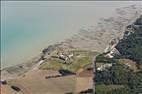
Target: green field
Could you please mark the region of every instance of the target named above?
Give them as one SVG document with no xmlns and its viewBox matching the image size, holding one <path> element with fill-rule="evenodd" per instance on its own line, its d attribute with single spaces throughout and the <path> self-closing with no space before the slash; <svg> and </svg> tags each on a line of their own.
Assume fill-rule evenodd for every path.
<svg viewBox="0 0 142 94">
<path fill-rule="evenodd" d="M 106 94 L 106 92 L 112 91 L 112 90 L 120 88 L 124 88 L 124 86 L 122 85 L 111 85 L 99 84 L 100 85 L 96 85 L 96 90 L 97 94 L 100 94 L 98 93 L 102 94 Z"/>
<path fill-rule="evenodd" d="M 70 63 L 64 63 L 66 62 L 57 58 L 52 58 L 48 60 L 40 66 L 40 69 L 45 69 L 43 70 L 47 69 L 58 70 L 63 69 L 68 70 L 72 72 L 75 72 L 79 70 L 79 69 L 84 67 L 85 65 L 92 64 L 92 57 L 97 54 L 94 52 L 87 51 L 75 50 L 71 50 L 73 51 L 69 51 L 74 54 L 73 58 L 69 61 L 68 62 Z"/>
</svg>

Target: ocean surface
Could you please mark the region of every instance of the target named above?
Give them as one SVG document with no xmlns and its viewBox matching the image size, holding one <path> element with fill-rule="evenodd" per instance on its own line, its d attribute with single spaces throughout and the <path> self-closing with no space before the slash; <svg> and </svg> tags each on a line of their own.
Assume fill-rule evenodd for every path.
<svg viewBox="0 0 142 94">
<path fill-rule="evenodd" d="M 63 41 L 65 39 L 70 37 L 74 34 L 75 34 L 81 29 L 86 29 L 91 27 L 89 26 L 94 26 L 98 22 L 101 17 L 107 17 L 115 15 L 114 11 L 117 7 L 118 8 L 126 6 L 131 5 L 134 3 L 138 3 L 139 2 L 125 1 L 105 1 L 101 2 L 97 1 L 47 1 L 2 1 L 1 6 L 1 68 L 25 62 L 36 56 L 40 54 L 41 50 L 51 44 L 52 44 Z"/>
</svg>

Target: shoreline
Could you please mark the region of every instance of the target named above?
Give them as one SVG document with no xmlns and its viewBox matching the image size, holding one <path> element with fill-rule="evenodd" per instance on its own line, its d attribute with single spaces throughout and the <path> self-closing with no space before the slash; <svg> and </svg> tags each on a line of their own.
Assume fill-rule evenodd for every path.
<svg viewBox="0 0 142 94">
<path fill-rule="evenodd" d="M 63 40 L 60 40 L 60 42 L 55 42 L 57 43 L 52 44 L 52 46 L 57 46 L 57 45 L 63 49 L 68 49 L 72 47 L 75 48 L 82 50 L 95 50 L 99 52 L 101 52 L 106 48 L 106 44 L 107 46 L 111 40 L 115 38 L 113 37 L 119 37 L 121 38 L 122 37 L 124 32 L 123 33 L 124 29 L 125 25 L 126 25 L 130 24 L 130 22 L 136 19 L 141 13 L 142 12 L 139 12 L 141 8 L 139 10 L 139 6 L 136 6 L 132 5 L 128 7 L 127 7 L 123 9 L 124 8 L 121 8 L 119 9 L 125 12 L 129 11 L 130 12 L 130 13 L 127 14 L 126 17 L 122 15 L 122 18 L 116 17 L 110 17 L 107 19 L 102 19 L 98 25 L 97 23 L 97 27 L 95 31 L 89 30 L 91 31 L 80 31 L 75 34 L 74 34 L 70 37 Z M 8 67 L 2 68 L 1 67 L 1 71 L 2 71 L 9 68 L 20 66 L 26 66 L 26 64 L 28 65 L 29 63 L 34 61 L 38 59 L 39 59 L 39 58 L 41 54 L 41 52 L 40 51 L 38 56 L 37 54 L 37 56 L 32 58 L 33 59 L 28 59 L 30 60 L 23 63 L 13 65 Z M 110 38 L 106 39 L 102 38 L 105 37 L 106 37 L 105 34 L 107 30 L 110 31 L 109 30 L 108 27 L 105 27 L 109 25 L 109 23 L 113 25 L 115 25 L 115 27 L 111 26 L 113 27 L 110 26 L 110 28 L 115 35 L 115 36 L 114 35 L 112 36 L 111 34 Z M 101 41 L 99 38 L 98 40 L 98 36 L 100 38 L 100 34 L 103 33 L 104 33 L 104 35 L 105 36 L 101 36 L 102 37 Z M 117 24 L 116 23 L 120 23 L 118 25 L 121 23 L 121 24 L 125 24 L 121 27 L 119 25 L 117 28 Z M 105 31 L 100 31 L 101 29 L 99 28 L 105 28 L 106 30 L 106 31 L 104 32 Z M 138 11 L 138 14 L 134 14 L 132 14 L 134 15 L 130 14 L 136 11 Z M 116 15 L 120 15 L 122 13 L 116 13 Z M 104 42 L 104 44 L 100 44 L 100 41 Z M 50 45 L 48 47 L 44 47 L 42 50 L 49 47 Z M 129 19 L 130 20 L 125 20 L 125 18 Z M 94 36 L 94 38 L 90 38 L 93 36 Z M 118 28 L 118 31 L 116 31 L 117 29 Z M 136 9 L 134 8 L 137 7 Z M 105 22 L 108 21 L 107 23 Z M 112 23 L 114 23 L 115 21 L 115 24 Z M 91 44 L 94 43 L 93 45 Z M 130 11 L 128 10 L 132 10 Z M 110 34 L 109 32 L 108 35 L 109 34 Z M 88 40 L 88 44 L 87 42 Z"/>
<path fill-rule="evenodd" d="M 94 31 L 93 29 L 97 28 L 93 26 L 98 23 L 96 22 L 100 20 L 98 19 L 101 18 L 105 16 L 105 18 L 112 16 L 116 16 L 111 12 L 116 9 L 114 8 L 119 8 L 127 5 L 131 5 L 132 1 L 131 3 L 120 4 L 120 7 L 119 5 L 115 6 L 110 6 L 113 8 L 109 8 L 109 7 L 109 5 L 103 7 L 107 7 L 107 13 L 102 12 L 99 16 L 99 14 L 96 10 L 97 10 L 97 7 L 95 8 L 95 3 L 93 4 L 88 8 L 91 8 L 90 12 L 88 12 L 84 15 L 86 15 L 84 18 L 86 19 L 80 19 L 80 21 L 78 21 L 78 18 L 74 19 L 73 20 L 77 21 L 78 22 L 75 26 L 70 23 L 69 24 L 69 25 L 64 24 L 66 25 L 60 30 L 61 29 L 57 30 L 58 32 L 54 32 L 56 29 L 51 30 L 47 28 L 47 29 L 44 30 L 48 32 L 48 31 L 52 32 L 50 33 L 43 32 L 45 34 L 41 34 L 38 36 L 37 35 L 39 30 L 34 33 L 31 29 L 31 33 L 35 34 L 33 35 L 38 37 L 35 37 L 37 38 L 33 37 L 32 40 L 28 37 L 24 38 L 27 39 L 29 38 L 29 41 L 25 40 L 25 41 L 18 43 L 19 39 L 17 42 L 16 40 L 17 44 L 11 41 L 10 43 L 6 42 L 6 44 L 10 44 L 7 46 L 6 47 L 11 48 L 7 50 L 7 48 L 4 51 L 6 50 L 6 52 L 2 53 L 2 66 L 0 67 L 10 66 L 21 63 L 23 63 L 23 61 L 27 61 L 33 58 L 38 54 L 40 54 L 39 52 L 44 48 L 48 46 L 48 45 L 52 45 L 59 41 L 60 42 L 67 38 L 68 39 L 69 38 L 72 36 L 67 36 L 71 34 L 69 33 L 78 33 L 79 28 L 80 29 L 87 30 L 92 29 Z M 106 9 L 104 8 L 98 7 L 99 10 Z M 56 23 L 52 25 L 55 27 L 56 27 Z M 91 14 L 89 16 L 88 18 L 87 14 L 88 15 L 87 13 Z M 82 18 L 80 15 L 79 15 L 79 18 Z M 60 24 L 57 26 L 60 28 Z M 94 5 L 94 7 L 92 7 L 92 5 Z M 16 33 L 15 33 L 16 35 L 18 34 Z M 15 44 L 14 45 L 10 45 L 13 44 Z M 65 21 L 66 23 L 66 18 Z M 71 22 L 73 21 L 68 21 Z M 62 23 L 61 26 L 62 28 Z M 5 42 L 3 42 L 4 43 L 5 45 Z M 100 45 L 103 46 L 105 45 Z M 95 9 L 91 9 L 93 8 Z M 26 27 L 24 28 L 26 29 Z M 34 28 L 36 28 L 35 26 Z M 26 32 L 26 30 L 24 31 Z M 65 35 L 64 33 L 65 31 Z M 66 38 L 64 38 L 65 36 Z M 11 50 L 12 48 L 12 52 Z M 100 4 L 101 6 L 101 3 Z M 49 24 L 50 26 L 50 23 Z M 28 33 L 27 34 L 28 36 Z M 22 46 L 21 44 L 22 43 Z M 15 45 L 16 44 L 16 47 Z M 30 45 L 32 46 L 29 46 Z"/>
<path fill-rule="evenodd" d="M 139 13 L 135 7 L 136 6 L 130 6 L 124 9 L 119 11 L 120 12 L 127 12 L 129 13 L 124 16 L 119 17 L 121 13 L 117 15 L 119 16 L 117 17 L 111 17 L 107 19 L 102 19 L 102 21 L 94 32 L 85 30 L 76 34 L 70 38 L 63 41 L 59 43 L 56 43 L 47 47 L 44 47 L 38 56 L 34 58 L 30 61 L 25 63 L 20 64 L 5 68 L 1 71 L 1 79 L 4 80 L 8 81 L 8 85 L 15 85 L 21 89 L 20 93 L 21 92 L 29 93 L 29 92 L 33 93 L 34 92 L 38 93 L 38 94 L 44 91 L 48 94 L 56 92 L 54 93 L 60 92 L 80 92 L 86 89 L 92 89 L 93 82 L 92 79 L 94 74 L 93 73 L 93 69 L 92 71 L 88 71 L 84 68 L 79 67 L 79 70 L 74 74 L 76 75 L 70 75 L 64 76 L 57 70 L 48 69 L 44 70 L 40 69 L 40 64 L 44 63 L 44 59 L 46 63 L 50 63 L 48 62 L 48 56 L 51 60 L 52 55 L 48 54 L 51 52 L 51 53 L 55 50 L 66 52 L 69 50 L 79 50 L 87 51 L 85 50 L 92 52 L 92 51 L 96 51 L 100 53 L 104 51 L 108 46 L 113 46 L 109 43 L 114 42 L 114 40 L 119 41 L 123 36 L 125 32 L 125 27 L 132 23 L 142 14 L 141 12 Z M 94 54 L 92 58 L 91 57 L 91 62 L 94 62 Z M 36 91 L 40 86 L 41 90 Z M 53 77 L 52 79 L 48 79 L 48 77 Z M 59 77 L 55 77 L 56 74 Z M 95 44 L 93 46 L 92 42 L 93 43 Z M 27 88 L 31 88 L 30 90 Z M 46 58 L 46 59 L 43 58 L 47 57 Z M 115 44 L 117 43 L 116 41 Z M 84 83 L 81 82 L 83 81 Z"/>
<path fill-rule="evenodd" d="M 1 69 L 8 67 L 14 66 L 18 64 L 24 63 L 30 61 L 34 58 L 39 56 L 40 55 L 42 50 L 45 48 L 46 48 L 51 45 L 58 44 L 74 35 L 74 34 L 77 34 L 77 32 L 75 33 L 75 32 L 67 36 L 63 36 L 62 38 L 59 38 L 55 40 L 49 41 L 48 42 L 49 39 L 45 37 L 39 39 L 39 41 L 35 44 L 33 45 L 37 45 L 36 47 L 32 47 L 28 48 L 26 47 L 27 50 L 26 51 L 22 51 L 19 49 L 18 48 L 15 56 L 14 52 L 15 53 L 14 51 L 10 52 L 6 55 L 6 53 L 1 53 L 2 56 L 0 57 L 3 58 L 3 60 L 0 60 L 5 62 L 1 63 Z M 9 56 L 9 60 L 8 61 L 11 62 L 10 60 L 12 60 L 12 62 L 13 63 L 6 63 L 5 60 L 4 61 L 5 57 L 7 60 Z M 17 57 L 19 58 L 16 58 L 17 54 L 18 51 L 18 55 L 22 58 Z M 40 43 L 40 39 L 41 41 L 43 40 L 47 40 L 47 41 L 41 42 Z M 14 57 L 15 60 L 13 60 Z M 29 44 L 31 44 L 30 42 Z M 27 45 L 26 43 L 25 45 Z"/>
</svg>

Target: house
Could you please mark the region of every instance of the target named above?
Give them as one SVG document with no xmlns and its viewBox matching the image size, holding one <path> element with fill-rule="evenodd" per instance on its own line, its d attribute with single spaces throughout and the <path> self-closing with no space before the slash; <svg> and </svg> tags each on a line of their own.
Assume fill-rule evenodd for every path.
<svg viewBox="0 0 142 94">
<path fill-rule="evenodd" d="M 67 60 L 73 57 L 74 56 L 73 53 L 69 54 L 66 54 L 60 53 L 59 52 L 58 57 L 63 60 Z"/>
<path fill-rule="evenodd" d="M 115 57 L 113 55 L 113 51 L 112 51 L 106 55 L 107 57 L 111 58 Z"/>
<path fill-rule="evenodd" d="M 74 56 L 72 52 L 71 54 L 68 55 L 69 58 L 72 58 Z"/>
<path fill-rule="evenodd" d="M 120 54 L 118 50 L 115 48 L 113 48 L 109 53 L 104 56 L 111 58 L 112 58 L 116 55 L 119 55 Z"/>
<path fill-rule="evenodd" d="M 60 54 L 59 57 L 59 59 L 66 61 L 68 60 L 68 57 L 66 55 L 62 54 Z"/>
<path fill-rule="evenodd" d="M 104 64 L 96 69 L 99 71 L 102 71 L 107 69 L 108 68 L 112 67 L 112 64 Z"/>
</svg>

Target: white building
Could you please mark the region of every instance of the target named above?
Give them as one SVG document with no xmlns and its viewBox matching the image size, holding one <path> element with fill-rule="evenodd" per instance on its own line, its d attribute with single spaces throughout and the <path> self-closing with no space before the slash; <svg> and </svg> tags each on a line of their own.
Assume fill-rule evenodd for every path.
<svg viewBox="0 0 142 94">
<path fill-rule="evenodd" d="M 99 71 L 102 71 L 106 69 L 107 68 L 113 67 L 112 66 L 112 64 L 104 64 L 96 69 Z"/>
</svg>

